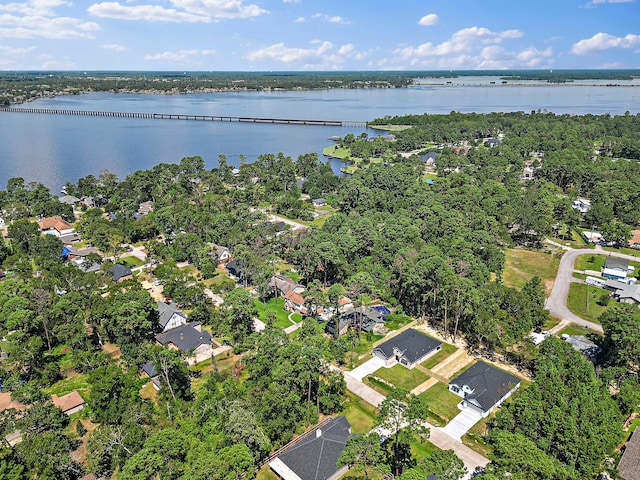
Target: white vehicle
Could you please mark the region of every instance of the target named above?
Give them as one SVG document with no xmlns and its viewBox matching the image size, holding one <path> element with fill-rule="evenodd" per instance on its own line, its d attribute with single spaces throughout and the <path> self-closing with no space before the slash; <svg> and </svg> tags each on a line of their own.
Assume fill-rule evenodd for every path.
<svg viewBox="0 0 640 480">
<path fill-rule="evenodd" d="M 604 287 L 606 283 L 606 279 L 590 276 L 588 276 L 585 280 L 586 285 L 591 285 L 599 287 Z"/>
</svg>

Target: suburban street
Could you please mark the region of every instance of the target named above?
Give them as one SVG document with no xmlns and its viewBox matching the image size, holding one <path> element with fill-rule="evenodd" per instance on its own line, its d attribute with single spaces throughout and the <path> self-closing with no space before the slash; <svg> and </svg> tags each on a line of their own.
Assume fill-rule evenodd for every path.
<svg viewBox="0 0 640 480">
<path fill-rule="evenodd" d="M 569 249 L 563 254 L 552 291 L 547 301 L 547 307 L 552 315 L 558 317 L 562 320 L 586 327 L 598 332 L 603 333 L 602 326 L 596 323 L 585 320 L 572 313 L 566 305 L 575 262 L 577 257 L 583 255 L 606 255 L 626 259 L 632 261 L 638 261 L 637 257 L 630 255 L 614 252 L 605 251 L 600 249 Z"/>
</svg>

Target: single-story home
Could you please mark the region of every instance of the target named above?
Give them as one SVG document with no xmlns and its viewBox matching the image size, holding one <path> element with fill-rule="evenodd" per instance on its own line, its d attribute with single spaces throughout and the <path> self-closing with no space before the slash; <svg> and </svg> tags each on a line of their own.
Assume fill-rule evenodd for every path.
<svg viewBox="0 0 640 480">
<path fill-rule="evenodd" d="M 139 204 L 139 208 L 137 212 L 140 216 L 142 216 L 146 215 L 151 211 L 153 210 L 153 201 L 147 201 Z"/>
<path fill-rule="evenodd" d="M 83 409 L 86 404 L 78 392 L 74 390 L 68 394 L 60 397 L 54 394 L 52 396 L 52 400 L 54 405 L 59 408 L 67 415 L 71 415 Z"/>
<path fill-rule="evenodd" d="M 586 214 L 592 207 L 592 205 L 590 201 L 586 199 L 578 198 L 572 202 L 572 206 L 573 208 L 578 210 L 581 214 Z"/>
<path fill-rule="evenodd" d="M 495 138 L 487 138 L 485 141 L 486 144 L 490 147 L 495 147 L 500 145 L 501 143 L 501 141 L 499 139 Z"/>
<path fill-rule="evenodd" d="M 354 308 L 354 304 L 352 300 L 350 298 L 346 297 L 340 297 L 338 301 L 339 309 L 340 312 L 345 312 L 350 309 Z"/>
<path fill-rule="evenodd" d="M 268 228 L 271 229 L 277 233 L 285 231 L 287 227 L 284 221 L 267 221 L 263 224 Z"/>
<path fill-rule="evenodd" d="M 275 274 L 277 275 L 272 276 L 269 282 L 269 287 L 273 289 L 278 291 L 281 296 L 284 296 L 291 291 L 300 294 L 305 291 L 305 287 L 302 285 L 296 282 L 288 276 L 280 274 Z"/>
<path fill-rule="evenodd" d="M 81 201 L 81 199 L 71 195 L 65 195 L 63 196 L 58 198 L 59 202 L 62 203 L 69 205 L 73 207 L 74 206 Z"/>
<path fill-rule="evenodd" d="M 629 272 L 629 261 L 625 259 L 617 257 L 609 256 L 606 259 L 605 264 L 602 270 L 602 275 L 604 278 L 625 281 Z"/>
<path fill-rule="evenodd" d="M 59 216 L 52 217 L 47 217 L 43 218 L 38 222 L 41 232 L 45 234 L 50 234 L 59 237 L 67 235 L 74 233 L 74 228 L 70 224 L 65 221 Z"/>
<path fill-rule="evenodd" d="M 326 199 L 322 198 L 317 198 L 319 199 L 313 199 L 312 201 L 312 205 L 316 207 L 324 206 L 327 202 L 326 203 Z"/>
<path fill-rule="evenodd" d="M 520 385 L 520 379 L 517 377 L 483 361 L 479 361 L 452 380 L 449 385 L 449 390 L 462 398 L 461 407 L 470 408 L 480 413 L 485 417 L 489 415 L 494 408 L 502 404 Z"/>
<path fill-rule="evenodd" d="M 157 301 L 158 309 L 157 307 L 158 319 L 158 324 L 160 331 L 165 332 L 174 328 L 178 327 L 187 323 L 187 315 L 178 308 L 176 304 Z"/>
<path fill-rule="evenodd" d="M 593 342 L 582 335 L 574 335 L 562 334 L 562 339 L 569 343 L 573 349 L 582 353 L 586 357 L 591 360 L 594 360 L 596 356 L 601 352 L 601 348 Z"/>
<path fill-rule="evenodd" d="M 617 468 L 621 480 L 640 480 L 640 430 L 636 429 L 631 436 L 625 445 L 623 453 Z"/>
<path fill-rule="evenodd" d="M 349 320 L 341 316 L 338 322 L 338 335 L 341 336 L 345 334 L 348 330 L 350 324 Z M 325 327 L 325 332 L 333 337 L 336 333 L 336 323 L 335 319 L 330 319 L 327 323 Z"/>
<path fill-rule="evenodd" d="M 600 242 L 604 240 L 602 234 L 598 232 L 592 231 L 583 231 L 583 235 L 586 239 L 587 241 L 592 243 L 596 243 Z"/>
<path fill-rule="evenodd" d="M 346 467 L 339 469 L 336 465 L 338 460 L 351 436 L 350 430 L 351 426 L 345 416 L 339 416 L 320 428 L 292 447 L 288 449 L 269 463 L 270 468 L 283 480 L 332 480 L 338 478 L 346 473 Z"/>
<path fill-rule="evenodd" d="M 612 291 L 612 296 L 620 302 L 630 304 L 640 304 L 640 286 L 635 283 L 629 283 L 608 279 L 605 284 L 605 288 Z"/>
<path fill-rule="evenodd" d="M 112 271 L 112 282 L 119 283 L 133 278 L 132 270 L 125 266 L 120 264 L 114 264 Z"/>
<path fill-rule="evenodd" d="M 426 165 L 434 165 L 437 157 L 437 152 L 431 151 L 427 153 L 418 157 L 421 161 L 425 162 Z"/>
<path fill-rule="evenodd" d="M 376 347 L 373 350 L 373 355 L 385 360 L 385 365 L 389 366 L 394 364 L 399 363 L 410 369 L 414 368 L 418 364 L 441 349 L 442 343 L 415 329 L 407 329 Z"/>
<path fill-rule="evenodd" d="M 160 390 L 162 382 L 160 375 L 159 376 L 154 362 L 150 361 L 142 365 L 141 369 L 141 373 L 149 377 L 151 382 L 153 386 L 156 390 Z"/>
<path fill-rule="evenodd" d="M 201 362 L 211 357 L 213 341 L 211 336 L 207 331 L 203 331 L 199 322 L 192 322 L 180 326 L 159 334 L 155 337 L 158 343 L 169 348 L 176 349 L 190 355 L 186 362 L 191 365 Z"/>
<path fill-rule="evenodd" d="M 632 236 L 628 243 L 631 248 L 640 248 L 640 230 L 631 230 L 631 234 Z"/>
</svg>

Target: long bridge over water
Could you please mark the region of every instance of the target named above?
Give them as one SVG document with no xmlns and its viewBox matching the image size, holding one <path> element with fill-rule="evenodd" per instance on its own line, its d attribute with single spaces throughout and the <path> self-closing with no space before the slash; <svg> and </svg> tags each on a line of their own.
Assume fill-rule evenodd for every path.
<svg viewBox="0 0 640 480">
<path fill-rule="evenodd" d="M 56 109 L 32 108 L 2 107 L 0 111 L 9 112 L 60 115 L 130 118 L 149 119 L 190 120 L 229 122 L 264 123 L 321 126 L 366 127 L 368 123 L 359 121 L 321 120 L 299 119 L 288 119 L 210 115 L 186 114 L 179 114 L 119 112 L 84 110 Z"/>
</svg>

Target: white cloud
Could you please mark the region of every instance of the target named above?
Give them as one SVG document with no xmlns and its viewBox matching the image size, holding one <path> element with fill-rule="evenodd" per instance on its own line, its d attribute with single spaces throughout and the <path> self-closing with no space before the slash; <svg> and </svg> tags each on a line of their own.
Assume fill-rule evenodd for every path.
<svg viewBox="0 0 640 480">
<path fill-rule="evenodd" d="M 99 30 L 100 28 L 98 24 L 94 22 L 86 22 L 82 20 L 68 17 L 50 17 L 38 15 L 36 16 L 29 15 L 19 16 L 8 14 L 0 14 L 0 38 L 8 38 L 29 39 L 38 37 L 52 39 L 87 39 L 94 38 L 92 32 Z"/>
<path fill-rule="evenodd" d="M 201 56 L 207 56 L 215 54 L 215 50 L 209 50 L 193 49 L 191 50 L 167 51 L 151 55 L 147 55 L 143 58 L 146 60 L 159 61 L 173 63 L 183 63 L 190 64 L 194 63 L 193 58 Z"/>
<path fill-rule="evenodd" d="M 319 13 L 315 13 L 311 18 L 324 20 L 325 21 L 329 23 L 348 25 L 352 23 L 348 20 L 340 16 L 333 16 L 325 14 Z"/>
<path fill-rule="evenodd" d="M 474 26 L 460 30 L 454 33 L 451 38 L 439 44 L 435 44 L 428 42 L 415 47 L 408 47 L 396 49 L 394 53 L 401 55 L 405 59 L 435 56 L 445 56 L 458 53 L 467 52 L 477 49 L 481 45 L 487 45 L 498 44 L 507 39 L 517 38 L 522 36 L 522 32 L 515 30 L 506 30 L 502 32 L 493 32 L 486 28 Z"/>
<path fill-rule="evenodd" d="M 438 15 L 432 13 L 422 17 L 419 21 L 418 24 L 424 26 L 430 26 L 434 25 L 438 23 L 439 19 Z"/>
<path fill-rule="evenodd" d="M 616 37 L 605 33 L 601 32 L 594 35 L 590 38 L 581 40 L 573 45 L 570 52 L 577 55 L 584 55 L 604 51 L 613 48 L 632 48 L 640 46 L 640 35 L 629 34 L 624 37 Z"/>
<path fill-rule="evenodd" d="M 301 23 L 305 22 L 305 17 L 298 17 L 295 21 L 295 23 Z"/>
<path fill-rule="evenodd" d="M 0 4 L 0 11 L 5 11 L 30 16 L 54 16 L 55 14 L 54 8 L 61 6 L 70 6 L 71 2 L 63 0 L 30 0 L 20 3 L 15 3 Z"/>
<path fill-rule="evenodd" d="M 251 61 L 259 62 L 271 60 L 308 69 L 313 68 L 340 69 L 347 60 L 363 60 L 372 54 L 372 51 L 358 51 L 353 44 L 345 44 L 336 48 L 330 41 L 315 41 L 311 44 L 319 45 L 314 48 L 302 48 L 288 47 L 281 43 L 275 44 L 249 53 L 246 58 Z"/>
<path fill-rule="evenodd" d="M 0 45 L 0 54 L 8 56 L 16 56 L 25 55 L 31 53 L 37 48 L 34 46 L 19 48 L 14 48 Z"/>
<path fill-rule="evenodd" d="M 207 23 L 212 20 L 207 16 L 199 15 L 186 12 L 180 12 L 174 9 L 167 9 L 161 6 L 155 5 L 148 5 L 126 6 L 116 2 L 102 2 L 91 5 L 87 10 L 89 14 L 102 18 L 129 20 L 159 21 L 181 23 L 191 23 L 202 22 Z"/>
<path fill-rule="evenodd" d="M 124 46 L 116 44 L 105 44 L 100 47 L 101 48 L 120 52 L 128 50 Z"/>
<path fill-rule="evenodd" d="M 300 0 L 283 0 L 283 3 L 290 3 L 288 4 L 295 3 L 299 3 L 302 1 Z"/>
<path fill-rule="evenodd" d="M 182 23 L 208 23 L 214 20 L 225 19 L 248 18 L 270 13 L 254 4 L 245 5 L 242 0 L 169 0 L 174 8 L 166 8 L 162 6 L 149 4 L 132 6 L 124 5 L 119 2 L 102 2 L 91 5 L 88 9 L 89 13 L 98 17 L 126 20 L 137 20 Z"/>
<path fill-rule="evenodd" d="M 593 7 L 597 5 L 610 3 L 610 4 L 631 3 L 632 3 L 636 0 L 590 0 L 586 5 L 587 9 Z"/>
</svg>

